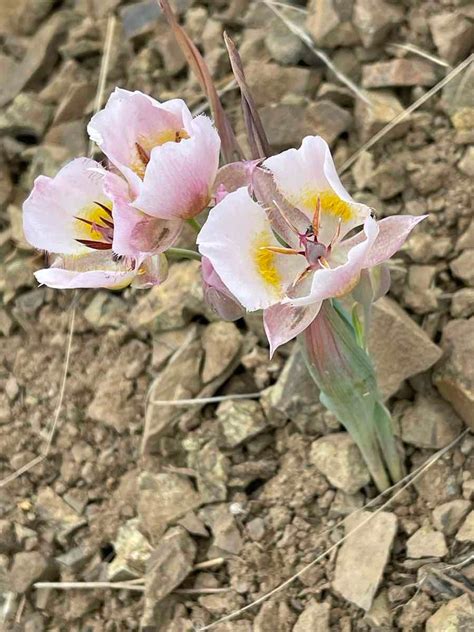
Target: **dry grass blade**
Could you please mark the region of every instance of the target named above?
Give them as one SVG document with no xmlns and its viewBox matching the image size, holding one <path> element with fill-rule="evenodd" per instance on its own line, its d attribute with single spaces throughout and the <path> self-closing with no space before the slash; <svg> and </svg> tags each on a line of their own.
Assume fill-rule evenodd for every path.
<svg viewBox="0 0 474 632">
<path fill-rule="evenodd" d="M 255 393 L 232 394 L 230 395 L 195 398 L 175 400 L 154 400 L 150 402 L 150 405 L 159 406 L 166 406 L 185 407 L 195 405 L 203 406 L 204 404 L 217 403 L 230 400 L 245 399 L 256 399 L 262 396 L 262 392 L 253 392 Z"/>
<path fill-rule="evenodd" d="M 371 522 L 372 518 L 385 509 L 406 489 L 424 474 L 428 471 L 430 467 L 440 459 L 468 433 L 467 429 L 447 446 L 440 450 L 427 460 L 423 465 L 390 488 L 371 501 L 364 508 L 353 513 L 357 513 L 370 506 L 376 501 L 385 495 L 392 489 L 398 487 L 397 491 L 367 518 L 361 522 L 356 527 L 346 534 L 303 568 L 274 589 L 263 595 L 249 604 L 223 617 L 208 625 L 197 629 L 197 632 L 203 632 L 213 628 L 240 615 L 250 609 L 262 603 L 274 595 L 280 592 L 295 581 L 299 577 L 313 567 L 328 555 L 335 550 L 352 535 Z"/>
<path fill-rule="evenodd" d="M 186 32 L 179 24 L 168 0 L 157 0 L 157 1 L 171 28 L 178 44 L 180 47 L 190 67 L 195 74 L 210 103 L 215 123 L 220 135 L 222 146 L 222 152 L 227 163 L 231 162 L 242 155 L 234 133 L 229 121 L 220 101 L 216 88 L 201 54 Z"/>
<path fill-rule="evenodd" d="M 53 418 L 46 431 L 47 437 L 46 443 L 42 451 L 42 453 L 0 481 L 0 488 L 4 487 L 22 475 L 36 466 L 48 457 L 55 434 L 63 404 L 68 372 L 70 364 L 70 360 L 75 323 L 77 291 L 74 291 L 71 303 L 72 307 L 67 339 L 59 397 Z M 102 105 L 104 96 L 106 82 L 110 59 L 111 49 L 116 20 L 115 16 L 111 15 L 108 19 L 100 70 L 94 108 L 95 113 L 99 111 Z M 89 156 L 91 156 L 93 151 L 93 147 L 90 143 L 89 148 Z"/>
<path fill-rule="evenodd" d="M 242 62 L 235 44 L 228 34 L 224 31 L 224 39 L 233 72 L 240 89 L 242 102 L 242 110 L 247 131 L 247 135 L 252 152 L 252 159 L 264 158 L 270 155 L 270 149 L 267 137 L 254 100 L 246 81 Z"/>
<path fill-rule="evenodd" d="M 391 49 L 393 48 L 398 49 L 405 50 L 412 53 L 424 58 L 432 62 L 433 63 L 445 68 L 451 68 L 450 64 L 443 60 L 412 44 L 406 43 L 402 44 L 391 44 L 386 48 Z"/>
<path fill-rule="evenodd" d="M 406 109 L 398 115 L 377 133 L 351 156 L 341 167 L 340 174 L 345 171 L 356 161 L 360 154 L 370 148 L 375 144 L 389 132 L 401 121 L 409 116 L 435 94 L 444 87 L 472 63 L 474 59 L 474 54 L 472 54 L 462 62 L 455 68 L 443 79 L 426 93 Z"/>
<path fill-rule="evenodd" d="M 285 16 L 275 4 L 269 0 L 260 0 L 270 10 L 286 25 L 289 30 L 302 40 L 305 45 L 332 71 L 339 80 L 343 83 L 360 99 L 371 106 L 371 103 L 367 96 L 362 92 L 360 88 L 338 69 L 326 54 L 320 49 L 315 46 L 310 36 L 301 28 Z"/>
</svg>

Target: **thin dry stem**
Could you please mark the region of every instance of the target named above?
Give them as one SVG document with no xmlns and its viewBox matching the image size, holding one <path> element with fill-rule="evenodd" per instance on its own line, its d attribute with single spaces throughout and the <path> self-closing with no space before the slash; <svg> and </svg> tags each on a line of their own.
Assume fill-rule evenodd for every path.
<svg viewBox="0 0 474 632">
<path fill-rule="evenodd" d="M 339 80 L 343 83 L 360 99 L 370 106 L 371 104 L 369 99 L 356 84 L 340 71 L 326 54 L 325 52 L 315 46 L 309 34 L 285 16 L 275 4 L 269 0 L 260 0 L 270 10 L 286 25 L 288 29 L 298 37 L 311 51 L 315 55 L 332 71 Z"/>
<path fill-rule="evenodd" d="M 370 148 L 375 144 L 389 132 L 401 121 L 405 119 L 440 90 L 472 63 L 474 59 L 473 53 L 455 68 L 443 79 L 426 93 L 406 109 L 398 115 L 377 133 L 352 155 L 341 167 L 340 173 L 344 173 L 357 159 L 363 152 Z"/>
<path fill-rule="evenodd" d="M 182 407 L 193 405 L 201 405 L 237 399 L 258 399 L 263 394 L 260 392 L 255 392 L 253 393 L 235 394 L 229 395 L 187 399 L 171 400 L 154 400 L 148 403 L 151 405 L 158 406 L 171 406 Z"/>
<path fill-rule="evenodd" d="M 414 45 L 409 43 L 405 43 L 401 44 L 391 44 L 386 48 L 396 48 L 400 49 L 405 50 L 414 54 L 422 57 L 432 62 L 433 63 L 445 68 L 451 68 L 450 64 L 444 60 Z"/>
<path fill-rule="evenodd" d="M 220 624 L 230 620 L 265 601 L 291 584 L 299 577 L 317 564 L 329 554 L 334 551 L 353 534 L 368 524 L 376 515 L 387 507 L 406 489 L 425 473 L 436 462 L 451 449 L 467 434 L 468 430 L 466 430 L 447 446 L 433 455 L 426 463 L 400 481 L 391 488 L 399 487 L 398 491 L 369 516 L 313 560 L 299 571 L 274 589 L 263 595 L 249 604 L 227 615 L 208 625 L 198 628 L 198 632 L 202 632 L 211 629 Z M 385 490 L 375 499 L 353 514 L 353 515 L 368 507 L 390 490 Z M 406 481 L 405 485 L 400 485 Z"/>
</svg>

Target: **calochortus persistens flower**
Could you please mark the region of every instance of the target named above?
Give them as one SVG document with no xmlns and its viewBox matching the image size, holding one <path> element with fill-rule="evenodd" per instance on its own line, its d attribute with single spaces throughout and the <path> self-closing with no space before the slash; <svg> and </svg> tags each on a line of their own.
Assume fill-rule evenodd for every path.
<svg viewBox="0 0 474 632">
<path fill-rule="evenodd" d="M 249 311 L 263 309 L 264 323 L 272 353 L 281 345 L 304 331 L 315 318 L 324 300 L 346 295 L 357 285 L 362 271 L 386 261 L 400 248 L 410 231 L 423 217 L 398 216 L 377 221 L 371 209 L 354 201 L 340 183 L 327 143 L 320 137 L 311 136 L 304 139 L 299 149 L 290 149 L 268 159 L 255 171 L 255 187 L 242 187 L 228 195 L 211 210 L 207 221 L 198 237 L 199 250 L 211 263 L 215 271 L 232 295 Z M 259 196 L 259 177 L 266 175 L 272 178 L 280 197 L 280 202 L 265 194 Z M 360 227 L 360 231 L 351 237 L 347 234 Z"/>
<path fill-rule="evenodd" d="M 24 204 L 24 230 L 27 240 L 36 248 L 47 251 L 51 257 L 51 267 L 37 271 L 35 275 L 40 283 L 56 288 L 98 287 L 121 288 L 133 282 L 140 286 L 146 277 L 146 285 L 158 282 L 164 275 L 163 263 L 158 256 L 148 256 L 127 246 L 123 241 L 121 221 L 122 217 L 135 212 L 132 208 L 127 209 L 122 205 L 120 214 L 106 192 L 105 182 L 119 177 L 104 171 L 96 161 L 80 157 L 67 165 L 53 178 L 41 176 L 36 179 L 33 190 Z"/>
<path fill-rule="evenodd" d="M 94 116 L 89 126 L 90 137 L 96 141 L 110 161 L 110 171 L 91 159 L 75 159 L 58 172 L 55 178 L 40 176 L 35 182 L 33 190 L 24 204 L 24 234 L 32 245 L 53 255 L 50 268 L 38 271 L 35 276 L 41 283 L 57 288 L 96 287 L 121 288 L 131 283 L 139 288 L 161 283 L 166 275 L 166 260 L 159 255 L 172 246 L 179 236 L 184 222 L 200 213 L 210 203 L 218 167 L 220 144 L 219 137 L 210 120 L 202 115 L 194 118 L 182 100 L 176 99 L 161 103 L 142 93 L 116 89 L 104 109 Z"/>
</svg>

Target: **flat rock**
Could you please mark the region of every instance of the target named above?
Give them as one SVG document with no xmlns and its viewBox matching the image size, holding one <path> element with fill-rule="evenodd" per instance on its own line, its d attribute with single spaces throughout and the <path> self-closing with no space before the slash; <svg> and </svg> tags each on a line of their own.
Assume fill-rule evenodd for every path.
<svg viewBox="0 0 474 632">
<path fill-rule="evenodd" d="M 333 587 L 344 598 L 367 611 L 371 606 L 378 587 L 382 579 L 385 567 L 388 561 L 397 529 L 397 519 L 394 514 L 387 512 L 381 512 L 374 515 L 370 521 L 351 535 L 342 545 L 337 557 Z M 346 519 L 346 535 L 370 517 L 371 513 L 364 511 Z"/>
<path fill-rule="evenodd" d="M 195 397 L 202 387 L 201 374 L 201 366 L 203 354 L 201 343 L 199 339 L 197 327 L 192 326 L 178 349 L 173 355 L 166 366 L 152 383 L 149 393 L 149 403 L 145 416 L 145 425 L 141 450 L 145 453 L 153 453 L 159 449 L 159 442 L 165 431 L 179 419 L 185 409 L 173 406 L 152 405 L 156 401 L 173 401 L 179 399 L 187 399 Z"/>
<path fill-rule="evenodd" d="M 12 566 L 9 572 L 9 585 L 12 591 L 20 594 L 24 593 L 38 580 L 45 576 L 50 566 L 48 561 L 41 553 L 34 551 L 29 552 L 19 552 L 14 556 Z"/>
<path fill-rule="evenodd" d="M 392 28 L 403 20 L 404 12 L 402 8 L 383 0 L 355 0 L 354 7 L 353 20 L 354 24 L 358 31 L 364 47 L 369 48 L 382 43 Z"/>
<path fill-rule="evenodd" d="M 306 27 L 308 31 L 312 36 L 316 45 L 320 47 L 329 48 L 334 48 L 340 46 L 350 46 L 359 43 L 359 36 L 352 23 L 352 1 L 340 2 L 336 0 L 311 0 L 308 9 L 308 15 L 306 23 Z"/>
<path fill-rule="evenodd" d="M 447 535 L 451 535 L 455 533 L 462 521 L 469 511 L 471 507 L 471 503 L 469 500 L 457 499 L 442 504 L 436 507 L 433 512 L 433 524 L 437 530 L 442 532 Z"/>
<path fill-rule="evenodd" d="M 333 486 L 349 494 L 354 494 L 370 481 L 370 475 L 358 447 L 347 433 L 334 433 L 316 440 L 311 444 L 310 460 L 329 481 Z"/>
<path fill-rule="evenodd" d="M 391 299 L 385 297 L 374 303 L 373 316 L 369 345 L 377 370 L 378 383 L 384 397 L 388 398 L 396 392 L 404 380 L 428 369 L 443 355 L 441 349 L 431 341 L 425 332 L 408 316 L 406 312 Z"/>
<path fill-rule="evenodd" d="M 435 84 L 437 80 L 437 76 L 432 63 L 426 61 L 406 58 L 374 63 L 364 65 L 362 69 L 362 84 L 364 88 L 382 88 L 396 86 L 431 86 Z"/>
<path fill-rule="evenodd" d="M 449 552 L 446 543 L 445 538 L 443 534 L 429 527 L 421 527 L 409 538 L 406 544 L 407 548 L 407 556 L 410 558 L 437 557 L 442 558 Z"/>
<path fill-rule="evenodd" d="M 428 395 L 418 394 L 413 405 L 405 411 L 401 419 L 401 436 L 404 442 L 423 448 L 439 449 L 444 447 L 456 438 L 462 430 L 463 425 L 461 420 L 450 405 L 434 393 Z"/>
<path fill-rule="evenodd" d="M 389 123 L 398 115 L 404 111 L 404 107 L 395 94 L 388 90 L 367 90 L 365 93 L 370 102 L 370 106 L 361 99 L 356 100 L 354 111 L 355 121 L 362 141 L 366 141 Z M 407 131 L 409 127 L 409 121 L 406 119 L 397 123 L 384 137 L 385 140 L 393 139 L 402 137 Z"/>
<path fill-rule="evenodd" d="M 474 45 L 474 26 L 470 20 L 458 13 L 440 13 L 429 18 L 428 22 L 434 42 L 438 50 L 439 55 L 449 63 L 453 65 L 464 59 L 469 53 Z"/>
<path fill-rule="evenodd" d="M 462 319 L 452 320 L 444 327 L 442 336 L 441 345 L 445 352 L 443 358 L 436 368 L 434 375 L 434 382 L 443 398 L 451 403 L 457 413 L 471 429 L 474 429 L 474 365 L 472 361 L 474 354 L 474 316 L 467 320 Z"/>
<path fill-rule="evenodd" d="M 474 511 L 471 511 L 464 522 L 459 530 L 456 535 L 456 539 L 460 542 L 474 542 Z"/>
<path fill-rule="evenodd" d="M 309 603 L 298 618 L 292 632 L 329 632 L 330 630 L 329 620 L 330 610 L 330 606 L 327 602 L 319 603 L 312 598 Z"/>
<path fill-rule="evenodd" d="M 178 587 L 192 570 L 197 548 L 194 542 L 184 528 L 178 526 L 168 530 L 152 554 L 148 562 L 145 583 L 145 600 L 153 605 L 161 601 L 177 587 Z"/>
<path fill-rule="evenodd" d="M 427 620 L 425 628 L 426 632 L 467 632 L 472 629 L 474 622 L 474 606 L 468 595 L 465 594 L 460 597 L 454 599 L 443 605 Z"/>
<path fill-rule="evenodd" d="M 162 13 L 158 3 L 153 0 L 145 0 L 123 7 L 120 11 L 120 15 L 122 20 L 124 32 L 127 38 L 132 39 L 153 32 L 162 18 Z"/>
<path fill-rule="evenodd" d="M 236 356 L 242 344 L 242 336 L 239 330 L 232 322 L 217 321 L 208 325 L 205 329 L 202 338 L 202 343 L 204 351 L 204 361 L 202 371 L 202 379 L 205 384 L 217 377 L 225 370 Z"/>
<path fill-rule="evenodd" d="M 139 488 L 137 508 L 141 527 L 145 533 L 149 535 L 152 543 L 158 542 L 168 526 L 179 518 L 200 505 L 201 499 L 191 483 L 187 478 L 173 473 L 162 473 L 154 474 L 150 472 L 143 472 L 139 479 Z"/>
<path fill-rule="evenodd" d="M 216 414 L 219 421 L 220 434 L 222 439 L 222 443 L 227 447 L 233 448 L 251 439 L 267 428 L 267 422 L 263 410 L 259 402 L 252 400 L 241 399 L 239 400 L 222 402 L 218 407 Z"/>
<path fill-rule="evenodd" d="M 263 603 L 253 622 L 253 632 L 283 632 L 290 629 L 294 622 L 295 616 L 288 606 L 285 600 L 268 600 Z"/>
</svg>

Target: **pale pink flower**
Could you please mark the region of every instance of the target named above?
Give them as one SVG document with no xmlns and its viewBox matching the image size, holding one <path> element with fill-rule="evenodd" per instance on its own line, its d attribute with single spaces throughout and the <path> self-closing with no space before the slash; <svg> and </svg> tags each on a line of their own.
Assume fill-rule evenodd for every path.
<svg viewBox="0 0 474 632">
<path fill-rule="evenodd" d="M 50 253 L 52 261 L 51 268 L 37 271 L 35 275 L 39 282 L 54 288 L 97 287 L 120 288 L 132 283 L 149 285 L 160 282 L 165 271 L 162 259 L 157 255 L 168 246 L 168 236 L 158 245 L 150 257 L 148 252 L 142 252 L 126 237 L 130 231 L 140 233 L 137 227 L 142 215 L 126 203 L 127 186 L 119 176 L 107 172 L 95 161 L 85 158 L 74 160 L 61 169 L 54 178 L 39 176 L 35 181 L 32 192 L 23 205 L 23 221 L 25 237 L 35 247 Z M 107 192 L 106 181 L 109 188 L 114 188 L 117 199 L 120 189 L 123 195 L 119 203 L 115 204 Z"/>
<path fill-rule="evenodd" d="M 249 311 L 263 309 L 265 327 L 272 351 L 305 330 L 316 316 L 323 300 L 346 295 L 357 285 L 362 271 L 389 259 L 401 246 L 412 229 L 423 217 L 398 216 L 377 222 L 368 206 L 356 203 L 345 190 L 337 175 L 327 144 L 319 137 L 306 137 L 300 149 L 286 151 L 265 161 L 264 165 L 271 173 L 285 204 L 294 210 L 290 218 L 275 199 L 272 210 L 253 199 L 246 186 L 228 194 L 211 212 L 198 237 L 200 253 L 209 259 L 214 269 L 230 293 Z M 363 229 L 352 238 L 344 239 L 348 232 L 361 225 Z"/>
<path fill-rule="evenodd" d="M 165 220 L 189 219 L 201 212 L 209 203 L 218 167 L 220 146 L 220 139 L 210 119 L 203 115 L 194 118 L 182 100 L 174 99 L 161 103 L 139 91 L 133 92 L 117 88 L 110 97 L 105 108 L 94 116 L 88 126 L 89 135 L 99 146 L 115 167 L 122 173 L 129 183 L 131 205 L 148 215 Z"/>
</svg>

